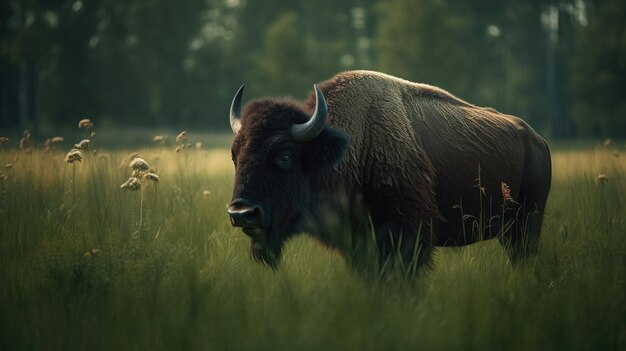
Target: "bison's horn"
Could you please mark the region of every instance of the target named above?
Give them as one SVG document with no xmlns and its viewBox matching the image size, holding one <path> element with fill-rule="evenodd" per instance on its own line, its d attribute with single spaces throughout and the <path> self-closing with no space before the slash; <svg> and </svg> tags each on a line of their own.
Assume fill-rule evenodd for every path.
<svg viewBox="0 0 626 351">
<path fill-rule="evenodd" d="M 314 85 L 316 100 L 316 104 L 315 111 L 309 121 L 303 124 L 296 124 L 291 127 L 291 134 L 295 140 L 301 142 L 306 142 L 315 139 L 320 134 L 324 127 L 328 113 L 325 99 L 323 94 L 317 85 Z"/>
<path fill-rule="evenodd" d="M 241 126 L 240 116 L 241 112 L 241 104 L 242 96 L 245 84 L 240 87 L 232 101 L 230 109 L 230 122 L 231 128 L 234 134 L 237 134 Z"/>
</svg>

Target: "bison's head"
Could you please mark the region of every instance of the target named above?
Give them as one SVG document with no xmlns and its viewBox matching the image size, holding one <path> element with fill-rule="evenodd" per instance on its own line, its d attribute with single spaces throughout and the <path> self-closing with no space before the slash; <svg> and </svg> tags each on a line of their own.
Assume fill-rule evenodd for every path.
<svg viewBox="0 0 626 351">
<path fill-rule="evenodd" d="M 285 241 L 290 235 L 299 230 L 303 216 L 312 209 L 319 182 L 320 176 L 343 158 L 348 142 L 343 133 L 329 127 L 326 123 L 328 113 L 324 97 L 319 88 L 315 86 L 315 109 L 312 115 L 305 110 L 305 106 L 290 100 L 266 99 L 250 102 L 241 115 L 242 86 L 233 99 L 230 114 L 230 123 L 235 136 L 232 147 L 232 157 L 235 167 L 235 181 L 232 201 L 227 209 L 233 226 L 240 227 L 251 239 L 253 257 L 273 267 L 277 265 Z"/>
</svg>

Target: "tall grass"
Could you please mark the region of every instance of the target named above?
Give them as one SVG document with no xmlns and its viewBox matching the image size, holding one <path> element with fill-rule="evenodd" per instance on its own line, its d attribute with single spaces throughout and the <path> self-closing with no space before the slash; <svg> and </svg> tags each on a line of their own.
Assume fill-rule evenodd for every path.
<svg viewBox="0 0 626 351">
<path fill-rule="evenodd" d="M 22 153 L 12 150 L 0 151 L 0 162 L 13 164 L 0 196 L 0 349 L 108 349 L 366 349 L 626 349 L 626 160 L 604 149 L 554 152 L 554 179 L 538 256 L 520 265 L 511 266 L 502 248 L 493 240 L 462 248 L 436 250 L 434 269 L 415 281 L 366 279 L 349 268 L 342 257 L 302 235 L 288 244 L 281 267 L 276 273 L 250 261 L 246 236 L 230 226 L 225 210 L 232 188 L 232 168 L 227 149 L 196 150 L 189 148 L 179 153 L 163 148 L 138 151 L 159 174 L 161 181 L 144 189 L 141 236 L 136 236 L 141 195 L 118 188 L 128 177 L 129 150 L 101 157 L 86 153 L 83 162 L 67 166 L 60 151 Z M 594 179 L 599 172 L 608 175 L 608 183 L 596 186 Z M 75 183 L 70 182 L 75 165 Z"/>
</svg>

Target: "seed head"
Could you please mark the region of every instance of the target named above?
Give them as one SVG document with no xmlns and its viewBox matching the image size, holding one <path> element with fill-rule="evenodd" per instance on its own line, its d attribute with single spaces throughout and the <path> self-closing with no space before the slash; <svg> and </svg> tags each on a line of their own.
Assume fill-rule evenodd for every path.
<svg viewBox="0 0 626 351">
<path fill-rule="evenodd" d="M 141 171 L 145 171 L 149 170 L 149 166 L 144 159 L 137 157 L 138 158 L 134 158 L 129 165 L 133 170 Z"/>
<path fill-rule="evenodd" d="M 607 183 L 608 183 L 609 179 L 606 175 L 607 174 L 600 174 L 596 176 L 595 181 L 596 186 L 601 186 Z"/>
<path fill-rule="evenodd" d="M 203 197 L 208 198 L 211 194 L 212 193 L 208 190 L 204 190 L 202 193 Z"/>
<path fill-rule="evenodd" d="M 195 144 L 195 148 L 198 149 L 202 149 L 203 145 L 203 143 L 201 142 L 196 142 Z"/>
<path fill-rule="evenodd" d="M 146 174 L 145 172 L 144 178 L 150 180 L 150 181 L 159 182 L 160 180 L 159 176 L 153 173 L 149 172 L 147 172 Z"/>
<path fill-rule="evenodd" d="M 177 135 L 176 140 L 178 142 L 183 142 L 187 140 L 187 133 L 186 131 L 182 131 Z"/>
<path fill-rule="evenodd" d="M 179 153 L 183 148 L 184 150 L 184 146 L 178 145 L 180 146 L 175 147 L 177 148 L 175 149 L 176 153 Z"/>
<path fill-rule="evenodd" d="M 165 135 L 157 135 L 153 137 L 153 141 L 158 142 L 163 142 L 165 139 Z"/>
<path fill-rule="evenodd" d="M 135 159 L 136 158 L 141 157 L 141 156 L 138 152 L 134 152 L 129 155 L 129 158 L 131 161 Z"/>
<path fill-rule="evenodd" d="M 90 140 L 86 139 L 83 140 L 77 144 L 74 145 L 75 148 L 84 150 L 88 149 L 90 142 Z"/>
<path fill-rule="evenodd" d="M 509 185 L 504 182 L 501 182 L 501 190 L 503 197 L 504 203 L 505 203 L 509 202 L 518 204 L 517 203 L 512 197 L 511 194 L 511 190 Z"/>
<path fill-rule="evenodd" d="M 78 150 L 77 149 L 73 149 L 69 151 L 65 158 L 65 162 L 68 163 L 73 163 L 77 161 L 81 162 L 83 158 L 83 157 L 82 153 Z"/>
<path fill-rule="evenodd" d="M 30 145 L 30 137 L 27 137 L 25 136 L 20 139 L 19 144 L 20 149 L 24 149 L 29 147 L 28 146 Z"/>
<path fill-rule="evenodd" d="M 136 191 L 141 189 L 141 183 L 139 179 L 135 177 L 130 177 L 127 181 L 120 186 L 120 188 L 125 189 L 131 190 L 132 191 Z"/>
<path fill-rule="evenodd" d="M 0 145 L 4 144 L 9 142 L 11 140 L 8 137 L 0 136 Z"/>
<path fill-rule="evenodd" d="M 93 124 L 89 119 L 81 119 L 78 124 L 79 129 L 80 128 L 83 128 L 88 129 L 93 128 L 94 125 Z"/>
<path fill-rule="evenodd" d="M 50 142 L 53 143 L 60 143 L 64 141 L 64 138 L 59 136 L 55 137 L 54 137 L 50 139 Z"/>
<path fill-rule="evenodd" d="M 9 163 L 5 165 L 6 170 L 7 169 L 11 169 L 13 166 L 13 164 L 11 163 Z"/>
</svg>

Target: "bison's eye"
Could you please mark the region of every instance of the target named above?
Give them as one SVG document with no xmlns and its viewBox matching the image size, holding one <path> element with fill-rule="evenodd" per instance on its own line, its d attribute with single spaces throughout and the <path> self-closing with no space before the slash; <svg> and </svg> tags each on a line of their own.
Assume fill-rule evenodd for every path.
<svg viewBox="0 0 626 351">
<path fill-rule="evenodd" d="M 289 171 L 292 169 L 293 163 L 293 151 L 288 149 L 284 150 L 282 150 L 275 155 L 272 159 L 272 163 L 278 168 L 281 170 L 285 171 Z"/>
</svg>

